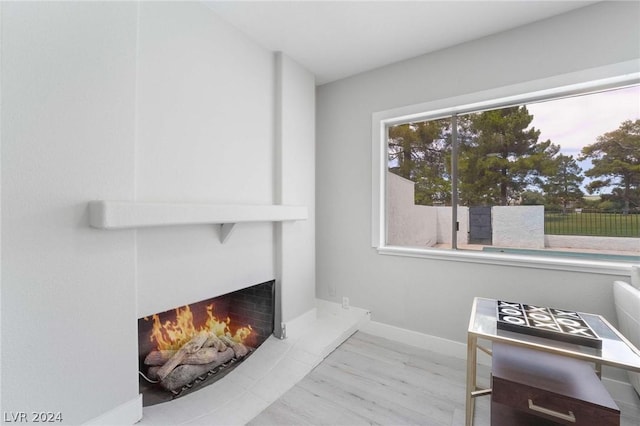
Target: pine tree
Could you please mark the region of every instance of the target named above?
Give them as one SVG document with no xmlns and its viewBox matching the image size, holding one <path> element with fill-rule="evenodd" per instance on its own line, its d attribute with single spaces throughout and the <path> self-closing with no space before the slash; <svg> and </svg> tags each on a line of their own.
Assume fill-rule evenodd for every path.
<svg viewBox="0 0 640 426">
<path fill-rule="evenodd" d="M 438 203 L 445 203 L 450 200 L 451 189 L 449 172 L 450 152 L 450 120 L 444 119 L 393 126 L 389 129 L 388 152 L 389 170 L 393 173 L 415 182 L 415 204 L 432 205 Z"/>
<path fill-rule="evenodd" d="M 542 184 L 541 178 L 555 173 L 556 164 L 552 158 L 559 152 L 559 147 L 548 141 L 539 142 L 540 131 L 529 127 L 533 117 L 524 106 L 498 109 L 470 115 L 471 124 L 470 131 L 475 137 L 466 139 L 462 145 L 459 164 L 460 172 L 460 194 L 461 202 L 466 205 L 508 205 L 518 199 L 521 193 L 529 187 Z"/>
<path fill-rule="evenodd" d="M 557 173 L 551 175 L 545 179 L 545 183 L 542 186 L 545 192 L 548 203 L 557 204 L 561 204 L 563 214 L 566 214 L 567 206 L 570 202 L 580 200 L 584 195 L 580 187 L 584 179 L 582 175 L 582 170 L 572 155 L 559 154 L 554 160 L 557 164 Z"/>
<path fill-rule="evenodd" d="M 632 204 L 637 205 L 640 198 L 640 120 L 628 120 L 621 123 L 619 128 L 598 137 L 595 143 L 583 147 L 580 160 L 591 159 L 593 167 L 584 173 L 589 177 L 602 178 L 592 181 L 587 187 L 587 191 L 591 194 L 607 187 L 614 186 L 612 195 L 624 202 L 624 212 L 628 213 Z"/>
</svg>

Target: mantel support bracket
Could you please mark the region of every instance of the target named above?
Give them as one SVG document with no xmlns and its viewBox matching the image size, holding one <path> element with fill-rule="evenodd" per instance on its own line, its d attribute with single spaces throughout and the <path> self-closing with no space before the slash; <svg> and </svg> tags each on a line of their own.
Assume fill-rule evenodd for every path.
<svg viewBox="0 0 640 426">
<path fill-rule="evenodd" d="M 227 240 L 231 234 L 235 227 L 236 223 L 225 223 L 220 225 L 220 235 L 219 233 L 220 241 L 223 245 Z"/>
</svg>

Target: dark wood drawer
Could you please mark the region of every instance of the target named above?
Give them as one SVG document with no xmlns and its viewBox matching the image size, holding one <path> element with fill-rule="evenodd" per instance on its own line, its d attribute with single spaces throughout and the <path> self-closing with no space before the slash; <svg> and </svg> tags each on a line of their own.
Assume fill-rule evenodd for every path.
<svg viewBox="0 0 640 426">
<path fill-rule="evenodd" d="M 502 424 L 512 426 L 534 424 L 568 425 L 619 426 L 620 416 L 619 409 L 598 378 L 590 364 L 565 357 L 508 345 L 493 344 L 492 376 L 492 425 L 497 426 Z M 518 423 L 514 423 L 514 416 L 519 417 Z"/>
<path fill-rule="evenodd" d="M 539 416 L 518 410 L 503 404 L 492 402 L 491 405 L 491 425 L 498 425 L 521 426 L 557 426 L 562 424 L 560 423 L 540 417 Z"/>
</svg>

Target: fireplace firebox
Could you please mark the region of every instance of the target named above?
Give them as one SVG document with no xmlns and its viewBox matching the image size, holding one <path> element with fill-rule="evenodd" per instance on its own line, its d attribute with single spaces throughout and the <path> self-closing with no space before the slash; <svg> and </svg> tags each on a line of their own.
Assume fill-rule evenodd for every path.
<svg viewBox="0 0 640 426">
<path fill-rule="evenodd" d="M 145 317 L 138 320 L 140 392 L 143 396 L 143 407 L 171 400 L 189 393 L 215 382 L 231 371 L 258 348 L 274 332 L 275 281 L 271 280 L 220 296 Z"/>
</svg>

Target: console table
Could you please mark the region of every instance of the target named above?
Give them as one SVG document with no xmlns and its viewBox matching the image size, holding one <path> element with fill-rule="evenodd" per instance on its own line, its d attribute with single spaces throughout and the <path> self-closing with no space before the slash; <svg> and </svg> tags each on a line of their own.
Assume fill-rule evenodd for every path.
<svg viewBox="0 0 640 426">
<path fill-rule="evenodd" d="M 478 340 L 484 340 L 490 342 L 500 342 L 505 344 L 523 347 L 560 355 L 594 363 L 597 375 L 601 374 L 602 365 L 607 365 L 632 371 L 640 372 L 640 351 L 615 329 L 606 319 L 599 315 L 580 313 L 583 318 L 602 340 L 602 350 L 589 347 L 511 331 L 497 329 L 497 301 L 493 299 L 475 298 L 472 307 L 467 336 L 467 369 L 466 398 L 465 407 L 466 411 L 465 426 L 472 426 L 476 397 L 491 394 L 491 389 L 479 388 L 477 384 L 477 351 L 480 350 L 491 355 L 491 349 L 478 344 Z"/>
</svg>

